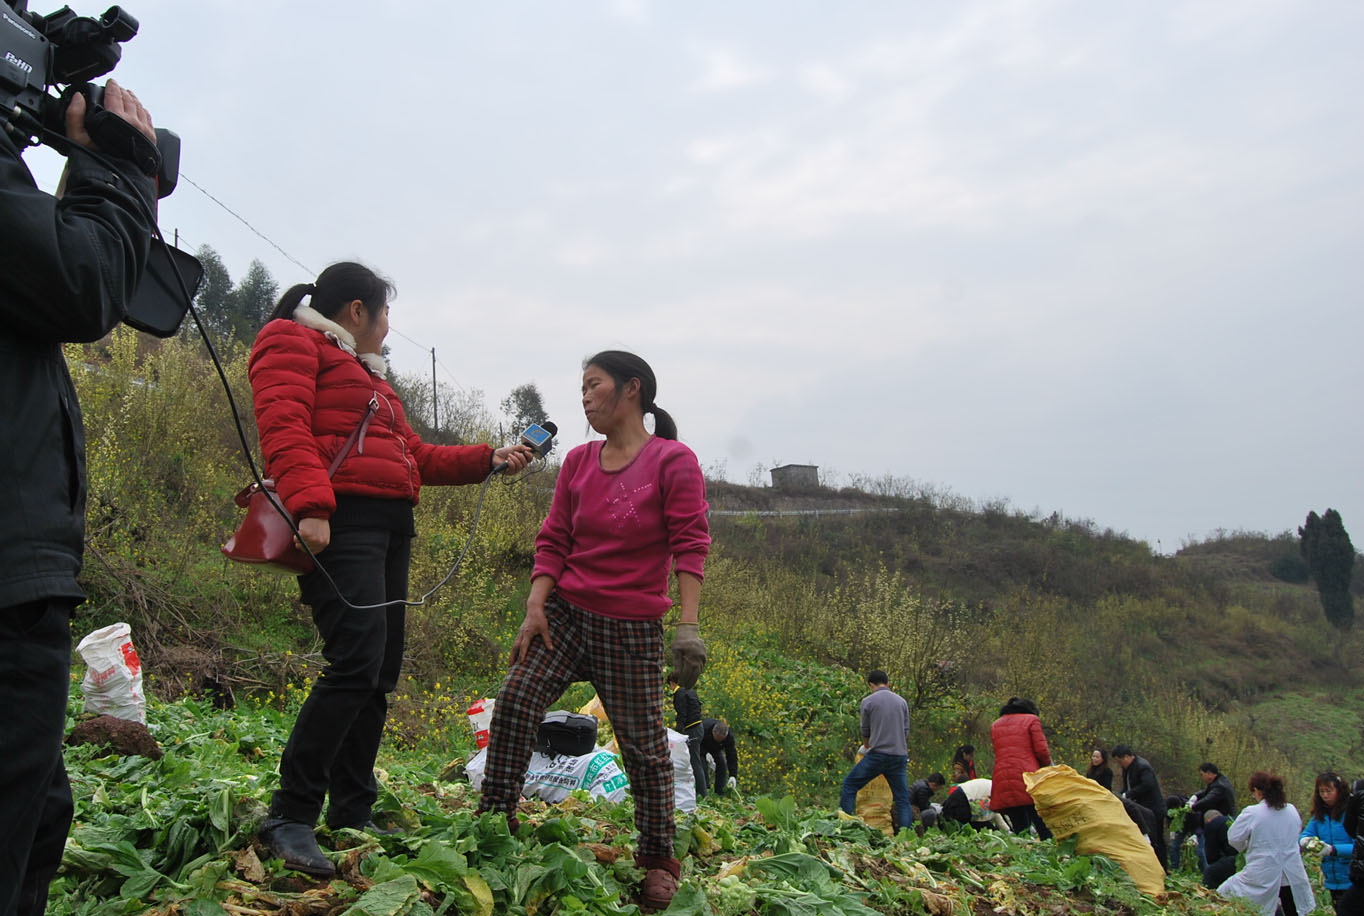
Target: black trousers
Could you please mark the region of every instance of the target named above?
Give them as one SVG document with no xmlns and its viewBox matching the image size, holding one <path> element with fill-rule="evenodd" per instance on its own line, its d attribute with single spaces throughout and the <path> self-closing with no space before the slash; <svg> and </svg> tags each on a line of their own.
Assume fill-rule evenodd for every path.
<svg viewBox="0 0 1364 916">
<path fill-rule="evenodd" d="M 1037 812 L 1034 804 L 1003 809 L 998 812 L 1005 818 L 1014 834 L 1023 834 L 1031 827 L 1035 827 L 1040 839 L 1052 839 L 1052 833 Z"/>
<path fill-rule="evenodd" d="M 49 883 L 60 863 L 73 812 L 72 796 L 62 757 L 71 655 L 70 621 L 75 602 L 69 599 L 41 601 L 0 609 L 0 743 L 0 916 L 39 916 L 45 911 Z"/>
<path fill-rule="evenodd" d="M 329 798 L 326 822 L 330 827 L 357 826 L 368 821 L 378 792 L 373 769 L 387 714 L 388 697 L 398 682 L 404 646 L 405 608 L 401 603 L 364 611 L 347 606 L 318 571 L 299 577 L 302 599 L 311 606 L 327 663 L 302 707 L 280 761 L 280 788 L 273 794 L 270 815 L 313 824 L 321 812 L 325 796 Z M 383 529 L 338 527 L 319 559 L 351 604 L 368 605 L 406 598 L 412 537 Z"/>
<path fill-rule="evenodd" d="M 1202 873 L 1204 884 L 1207 888 L 1215 889 L 1228 879 L 1235 873 L 1237 856 L 1233 854 L 1222 857 L 1209 863 Z"/>
<path fill-rule="evenodd" d="M 686 730 L 688 750 L 694 778 L 696 796 L 698 800 L 705 797 L 708 793 L 707 789 L 708 777 L 706 765 L 701 749 L 701 743 L 703 739 L 702 726 L 698 723 Z"/>
<path fill-rule="evenodd" d="M 1334 900 L 1336 916 L 1361 916 L 1364 912 L 1364 886 L 1359 883 L 1352 883 L 1351 887 L 1346 890 L 1341 897 Z"/>
<path fill-rule="evenodd" d="M 702 760 L 708 772 L 714 772 L 714 791 L 716 795 L 725 795 L 727 790 L 727 784 L 730 774 L 723 749 L 716 752 L 707 752 L 702 750 Z"/>
</svg>

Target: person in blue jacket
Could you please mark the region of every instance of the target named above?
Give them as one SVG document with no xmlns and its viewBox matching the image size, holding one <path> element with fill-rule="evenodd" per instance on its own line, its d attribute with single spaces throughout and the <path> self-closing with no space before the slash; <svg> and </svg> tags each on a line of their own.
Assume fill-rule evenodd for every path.
<svg viewBox="0 0 1364 916">
<path fill-rule="evenodd" d="M 1300 846 L 1306 848 L 1313 837 L 1323 843 L 1321 864 L 1325 887 L 1331 895 L 1333 904 L 1350 888 L 1349 866 L 1353 849 L 1353 840 L 1343 824 L 1349 795 L 1342 778 L 1333 772 L 1327 771 L 1318 776 L 1315 783 L 1311 816 L 1300 835 Z"/>
</svg>

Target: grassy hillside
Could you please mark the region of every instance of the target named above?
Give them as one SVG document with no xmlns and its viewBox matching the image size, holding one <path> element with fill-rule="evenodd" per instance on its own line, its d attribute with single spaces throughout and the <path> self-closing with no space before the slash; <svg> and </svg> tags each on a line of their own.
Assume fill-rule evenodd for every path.
<svg viewBox="0 0 1364 916">
<path fill-rule="evenodd" d="M 1364 693 L 1358 632 L 1339 634 L 1326 626 L 1311 585 L 1283 579 L 1292 538 L 1242 533 L 1188 546 L 1173 558 L 1092 523 L 971 505 L 889 480 L 855 489 L 791 494 L 712 481 L 714 547 L 703 593 L 703 631 L 712 660 L 698 687 L 708 713 L 728 717 L 739 740 L 743 785 L 748 793 L 787 797 L 828 815 L 856 744 L 856 708 L 867 668 L 883 668 L 914 705 L 913 775 L 945 770 L 955 744 L 974 742 L 983 773 L 990 767 L 989 725 L 1009 695 L 1030 696 L 1039 703 L 1055 759 L 1082 768 L 1092 744 L 1130 743 L 1155 764 L 1167 791 L 1195 789 L 1197 763 L 1214 759 L 1240 786 L 1256 768 L 1284 773 L 1293 802 L 1304 807 L 1315 771 L 1330 764 L 1350 776 L 1364 775 L 1358 699 Z M 75 371 L 88 427 L 91 490 L 86 584 L 91 600 L 76 616 L 77 636 L 117 619 L 130 622 L 155 695 L 167 703 L 188 695 L 236 702 L 239 710 L 290 703 L 320 668 L 320 647 L 292 580 L 230 564 L 217 551 L 238 518 L 230 497 L 247 479 L 222 398 L 196 349 L 176 342 L 149 348 L 128 332 L 103 345 L 69 351 L 73 364 L 92 363 L 98 371 Z M 463 711 L 472 699 L 495 694 L 521 613 L 535 532 L 547 509 L 553 468 L 525 481 L 489 485 L 474 543 L 452 584 L 410 615 L 405 677 L 395 698 L 384 752 L 413 768 L 436 766 L 468 740 Z M 412 578 L 415 595 L 440 579 L 469 536 L 479 487 L 426 488 L 419 506 Z M 490 438 L 491 420 L 474 410 L 442 436 L 473 442 Z M 277 748 L 267 741 L 249 758 L 261 788 L 271 779 Z M 247 400 L 242 352 L 227 359 L 238 397 Z M 591 693 L 580 685 L 562 703 L 576 707 Z M 246 835 L 219 843 L 240 852 Z M 812 509 L 840 511 L 790 515 L 768 513 Z"/>
</svg>

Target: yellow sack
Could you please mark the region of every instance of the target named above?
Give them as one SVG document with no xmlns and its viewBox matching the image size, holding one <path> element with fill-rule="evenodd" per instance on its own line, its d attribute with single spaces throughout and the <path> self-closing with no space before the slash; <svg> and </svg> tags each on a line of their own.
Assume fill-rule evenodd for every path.
<svg viewBox="0 0 1364 916">
<path fill-rule="evenodd" d="M 888 835 L 893 834 L 893 797 L 888 781 L 884 775 L 879 775 L 864 786 L 858 793 L 855 806 L 855 813 L 871 826 L 881 830 Z M 862 761 L 862 754 L 855 757 L 855 763 Z"/>
<path fill-rule="evenodd" d="M 1083 854 L 1100 853 L 1116 861 L 1128 874 L 1141 892 L 1152 896 L 1164 893 L 1164 872 L 1152 848 L 1126 813 L 1123 803 L 1112 792 L 1065 765 L 1055 765 L 1022 774 L 1026 788 L 1034 800 L 1037 811 L 1058 841 L 1077 834 L 1076 851 Z"/>
<path fill-rule="evenodd" d="M 598 742 L 606 742 L 602 746 L 613 753 L 619 753 L 610 722 L 598 695 L 594 693 L 593 698 L 577 712 L 581 715 L 591 715 L 599 720 Z"/>
</svg>

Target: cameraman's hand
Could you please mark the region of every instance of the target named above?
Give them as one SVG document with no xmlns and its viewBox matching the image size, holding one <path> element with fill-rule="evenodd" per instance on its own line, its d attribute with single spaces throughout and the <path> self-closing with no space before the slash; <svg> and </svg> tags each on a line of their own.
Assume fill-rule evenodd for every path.
<svg viewBox="0 0 1364 916">
<path fill-rule="evenodd" d="M 328 518 L 307 517 L 300 520 L 298 524 L 299 533 L 303 542 L 314 555 L 321 553 L 330 544 L 330 527 Z"/>
<path fill-rule="evenodd" d="M 123 89 L 115 80 L 109 79 L 106 83 L 103 102 L 105 108 L 128 123 L 154 143 L 156 138 L 151 116 L 131 91 Z M 95 143 L 85 129 L 85 119 L 87 112 L 87 103 L 83 93 L 75 92 L 68 106 L 65 117 L 66 136 L 72 141 L 87 148 L 95 148 Z"/>
</svg>

